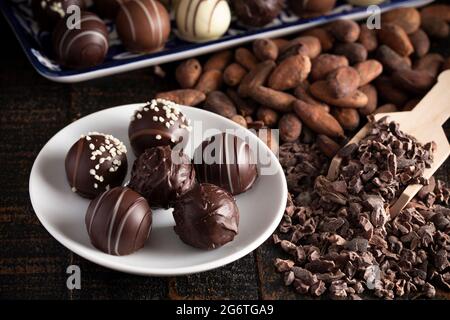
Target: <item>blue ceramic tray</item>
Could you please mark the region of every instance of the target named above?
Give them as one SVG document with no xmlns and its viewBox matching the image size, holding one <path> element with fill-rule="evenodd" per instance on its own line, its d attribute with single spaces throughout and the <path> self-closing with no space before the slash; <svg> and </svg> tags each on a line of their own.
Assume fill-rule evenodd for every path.
<svg viewBox="0 0 450 320">
<path fill-rule="evenodd" d="M 340 18 L 361 19 L 369 15 L 365 7 L 355 7 L 340 1 L 335 9 L 329 15 L 308 19 L 300 19 L 288 11 L 284 12 L 267 27 L 255 29 L 249 29 L 241 25 L 237 21 L 233 21 L 229 30 L 225 36 L 218 40 L 196 44 L 189 43 L 181 40 L 175 36 L 176 30 L 173 23 L 173 32 L 164 50 L 155 53 L 138 55 L 127 52 L 121 44 L 116 32 L 114 24 L 110 21 L 106 21 L 109 29 L 110 48 L 107 57 L 103 63 L 95 67 L 78 70 L 72 70 L 61 67 L 52 58 L 49 32 L 41 32 L 33 18 L 30 6 L 30 0 L 0 0 L 0 9 L 16 35 L 29 60 L 38 73 L 47 78 L 54 81 L 67 83 L 83 81 L 105 76 L 196 56 L 235 46 L 263 37 L 277 37 L 291 34 L 315 26 L 327 23 Z M 380 5 L 382 12 L 401 6 L 421 6 L 434 1 L 432 0 L 390 0 Z"/>
</svg>

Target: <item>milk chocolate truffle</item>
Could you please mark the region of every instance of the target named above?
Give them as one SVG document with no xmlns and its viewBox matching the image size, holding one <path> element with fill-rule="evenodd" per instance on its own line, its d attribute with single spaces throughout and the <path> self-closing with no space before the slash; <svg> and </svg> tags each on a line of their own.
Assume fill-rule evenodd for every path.
<svg viewBox="0 0 450 320">
<path fill-rule="evenodd" d="M 65 67 L 74 68 L 82 68 L 91 67 L 100 64 L 104 59 L 107 53 L 109 46 L 107 29 L 105 23 L 97 15 L 85 11 L 81 13 L 80 21 L 75 24 L 74 28 L 69 29 L 66 22 L 69 17 L 67 17 L 58 23 L 53 34 L 53 42 L 54 50 L 60 63 Z"/>
<path fill-rule="evenodd" d="M 168 146 L 147 149 L 136 161 L 133 166 L 129 187 L 144 196 L 152 207 L 159 207 L 168 208 L 177 198 L 191 189 L 196 184 L 194 168 L 189 159 L 185 154 L 172 154 L 172 149 Z"/>
<path fill-rule="evenodd" d="M 67 13 L 67 8 L 72 5 L 76 5 L 81 9 L 85 9 L 85 4 L 83 0 L 32 0 L 32 7 L 33 15 L 35 19 L 38 23 L 40 28 L 43 30 L 51 31 L 59 21 L 65 17 Z"/>
<path fill-rule="evenodd" d="M 98 249 L 108 254 L 115 255 L 128 255 L 142 248 L 149 236 L 152 225 L 152 212 L 147 202 L 141 195 L 126 187 L 116 187 L 101 194 L 92 201 L 89 206 L 85 218 L 86 228 L 92 244 Z"/>
<path fill-rule="evenodd" d="M 195 169 L 199 182 L 211 183 L 220 186 L 234 195 L 242 193 L 251 188 L 258 176 L 256 163 L 249 145 L 243 140 L 237 136 L 225 133 L 221 133 L 212 137 L 205 141 L 195 150 L 194 158 Z"/>
<path fill-rule="evenodd" d="M 228 30 L 231 19 L 231 12 L 227 0 L 210 0 L 206 1 L 202 0 L 181 0 L 176 11 L 176 20 L 179 34 L 177 35 L 181 38 L 187 41 L 194 42 L 202 42 L 212 40 L 219 38 Z"/>
<path fill-rule="evenodd" d="M 132 0 L 125 3 L 120 9 L 116 19 L 116 26 L 118 34 L 124 45 L 130 52 L 152 52 L 162 49 L 170 34 L 170 18 L 168 12 L 160 2 L 152 0 Z"/>
<path fill-rule="evenodd" d="M 168 145 L 173 146 L 188 139 L 189 131 L 191 131 L 190 120 L 185 117 L 180 110 L 180 106 L 170 101 L 162 99 L 155 99 L 136 110 L 131 120 L 128 131 L 130 143 L 136 156 L 140 155 L 148 148 Z"/>
<path fill-rule="evenodd" d="M 127 165 L 126 148 L 122 142 L 110 135 L 96 132 L 92 132 L 85 136 L 82 136 L 70 149 L 65 160 L 65 168 L 68 181 L 73 192 L 75 192 L 86 198 L 93 198 L 106 190 L 121 185 L 127 172 Z"/>
<path fill-rule="evenodd" d="M 194 247 L 202 249 L 215 249 L 233 240 L 238 233 L 239 215 L 239 210 L 233 197 L 225 190 L 213 184 L 204 183 L 197 185 L 190 191 L 185 194 L 175 203 L 173 215 L 176 225 L 174 229 L 183 242 Z"/>
<path fill-rule="evenodd" d="M 101 17 L 109 19 L 115 19 L 121 6 L 129 0 L 93 0 L 96 10 L 99 14 Z"/>
<path fill-rule="evenodd" d="M 231 2 L 235 13 L 239 21 L 246 25 L 256 27 L 260 27 L 265 25 L 273 21 L 280 13 L 282 9 L 284 4 L 284 0 L 248 0 L 244 1 L 240 0 L 232 0 Z"/>
</svg>

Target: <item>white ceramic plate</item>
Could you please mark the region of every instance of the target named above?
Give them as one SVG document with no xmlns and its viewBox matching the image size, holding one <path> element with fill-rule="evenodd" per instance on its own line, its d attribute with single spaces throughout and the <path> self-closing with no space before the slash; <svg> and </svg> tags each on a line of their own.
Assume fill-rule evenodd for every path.
<svg viewBox="0 0 450 320">
<path fill-rule="evenodd" d="M 123 272 L 146 275 L 179 275 L 200 272 L 219 267 L 243 257 L 261 245 L 274 231 L 281 219 L 285 206 L 287 195 L 286 181 L 281 167 L 275 155 L 271 153 L 267 146 L 254 135 L 250 133 L 248 142 L 255 143 L 259 150 L 267 153 L 275 171 L 270 175 L 261 175 L 251 190 L 236 197 L 240 213 L 239 233 L 233 242 L 213 251 L 203 251 L 185 245 L 178 237 L 173 230 L 174 221 L 170 210 L 153 210 L 153 230 L 144 248 L 133 254 L 121 257 L 108 255 L 99 251 L 91 245 L 84 224 L 85 214 L 89 201 L 71 192 L 65 176 L 64 161 L 68 149 L 81 135 L 91 131 L 97 131 L 111 134 L 123 141 L 128 148 L 129 172 L 135 158 L 131 151 L 127 133 L 129 120 L 134 110 L 143 104 L 134 104 L 107 109 L 87 116 L 71 124 L 56 134 L 43 148 L 36 159 L 32 169 L 29 184 L 30 199 L 37 216 L 42 224 L 54 238 L 70 250 L 86 259 L 103 266 Z M 201 121 L 204 131 L 215 128 L 222 131 L 228 129 L 240 129 L 238 125 L 231 121 L 215 114 L 199 109 L 188 107 L 182 107 L 182 112 L 193 121 Z M 190 142 L 194 147 L 200 144 L 191 133 Z M 185 153 L 192 155 L 189 147 Z M 262 164 L 258 163 L 259 170 Z"/>
</svg>

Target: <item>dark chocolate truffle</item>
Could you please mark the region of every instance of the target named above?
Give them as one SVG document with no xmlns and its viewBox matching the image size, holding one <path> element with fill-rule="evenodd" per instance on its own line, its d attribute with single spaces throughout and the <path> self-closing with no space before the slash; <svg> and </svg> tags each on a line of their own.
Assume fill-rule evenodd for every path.
<svg viewBox="0 0 450 320">
<path fill-rule="evenodd" d="M 242 193 L 251 188 L 258 176 L 256 163 L 249 145 L 243 140 L 237 136 L 225 133 L 221 133 L 210 138 L 205 141 L 195 150 L 194 157 L 194 162 L 197 176 L 200 182 L 205 182 L 215 184 L 225 189 L 234 195 Z"/>
<path fill-rule="evenodd" d="M 336 4 L 336 0 L 332 0 L 310 1 L 288 0 L 289 7 L 296 15 L 301 16 L 308 16 L 306 17 L 313 16 L 323 14 L 332 10 Z"/>
<path fill-rule="evenodd" d="M 152 207 L 159 207 L 168 208 L 177 198 L 191 189 L 196 184 L 195 175 L 195 170 L 188 157 L 184 154 L 172 154 L 172 149 L 168 146 L 147 149 L 135 162 L 132 169 L 129 187 L 144 196 Z"/>
<path fill-rule="evenodd" d="M 121 6 L 129 0 L 93 0 L 96 10 L 99 14 L 101 17 L 109 19 L 115 19 Z"/>
<path fill-rule="evenodd" d="M 105 23 L 99 17 L 92 13 L 88 12 L 81 12 L 81 16 L 76 28 L 69 29 L 67 25 L 67 17 L 58 23 L 53 34 L 53 42 L 54 50 L 58 58 L 59 63 L 70 68 L 82 68 L 91 67 L 100 64 L 104 59 L 107 53 L 109 46 L 107 29 Z"/>
<path fill-rule="evenodd" d="M 72 5 L 76 5 L 81 9 L 85 9 L 85 4 L 83 0 L 32 0 L 32 8 L 34 19 L 38 22 L 40 29 L 50 31 L 55 27 L 58 22 L 66 16 L 67 12 L 67 8 Z"/>
<path fill-rule="evenodd" d="M 176 225 L 174 229 L 183 242 L 194 247 L 202 249 L 212 249 L 217 248 L 233 240 L 238 233 L 239 215 L 239 210 L 233 197 L 225 190 L 213 184 L 204 183 L 196 185 L 193 189 L 182 196 L 175 204 L 173 214 Z"/>
<path fill-rule="evenodd" d="M 248 0 L 244 1 L 240 0 L 232 0 L 231 2 L 235 13 L 239 21 L 246 25 L 256 27 L 260 27 L 265 25 L 273 21 L 280 13 L 282 9 L 284 4 L 284 0 Z"/>
<path fill-rule="evenodd" d="M 121 6 L 116 19 L 116 25 L 118 34 L 124 45 L 130 52 L 151 52 L 156 51 L 164 47 L 164 45 L 168 38 L 170 33 L 170 17 L 167 11 L 162 4 L 157 1 L 151 0 L 131 0 Z"/>
<path fill-rule="evenodd" d="M 86 228 L 92 244 L 101 251 L 113 255 L 125 255 L 133 253 L 143 247 L 150 234 L 152 223 L 152 212 L 147 202 L 141 195 L 126 187 L 116 187 L 101 194 L 90 203 L 85 218 Z"/>
<path fill-rule="evenodd" d="M 110 135 L 106 135 L 101 133 L 93 132 L 83 136 L 70 148 L 65 160 L 65 167 L 67 178 L 73 192 L 76 192 L 82 196 L 88 198 L 93 198 L 108 189 L 121 185 L 127 173 L 127 165 L 126 148 L 122 142 Z"/>
<path fill-rule="evenodd" d="M 180 110 L 179 105 L 169 101 L 161 99 L 156 99 L 148 103 L 137 110 L 133 116 L 130 123 L 128 132 L 131 145 L 136 156 L 142 154 L 147 148 L 168 145 L 173 146 L 183 141 L 187 141 L 190 129 L 190 120 L 183 115 Z"/>
</svg>

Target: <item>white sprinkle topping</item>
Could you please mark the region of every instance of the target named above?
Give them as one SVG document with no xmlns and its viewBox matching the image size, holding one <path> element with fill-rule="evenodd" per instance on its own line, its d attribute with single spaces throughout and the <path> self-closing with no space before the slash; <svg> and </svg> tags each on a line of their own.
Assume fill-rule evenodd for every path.
<svg viewBox="0 0 450 320">
<path fill-rule="evenodd" d="M 95 149 L 95 145 L 91 143 L 90 145 L 89 143 L 89 147 L 92 151 L 93 150 Z"/>
<path fill-rule="evenodd" d="M 90 174 L 95 176 L 96 174 L 96 173 L 95 169 L 90 169 L 89 174 L 90 172 Z"/>
<path fill-rule="evenodd" d="M 71 188 L 72 192 L 76 192 L 78 190 L 74 187 Z"/>
<path fill-rule="evenodd" d="M 153 121 L 156 121 L 154 122 L 158 121 L 158 117 L 157 116 L 153 116 Z"/>
<path fill-rule="evenodd" d="M 158 136 L 157 134 L 155 138 L 157 139 L 155 140 L 161 140 L 162 138 L 162 136 L 158 134 Z"/>
<path fill-rule="evenodd" d="M 142 115 L 139 113 L 137 114 L 136 115 L 137 120 L 138 119 L 142 119 Z"/>
<path fill-rule="evenodd" d="M 94 183 L 94 188 L 97 189 L 98 188 L 98 184 L 96 183 Z"/>
</svg>

